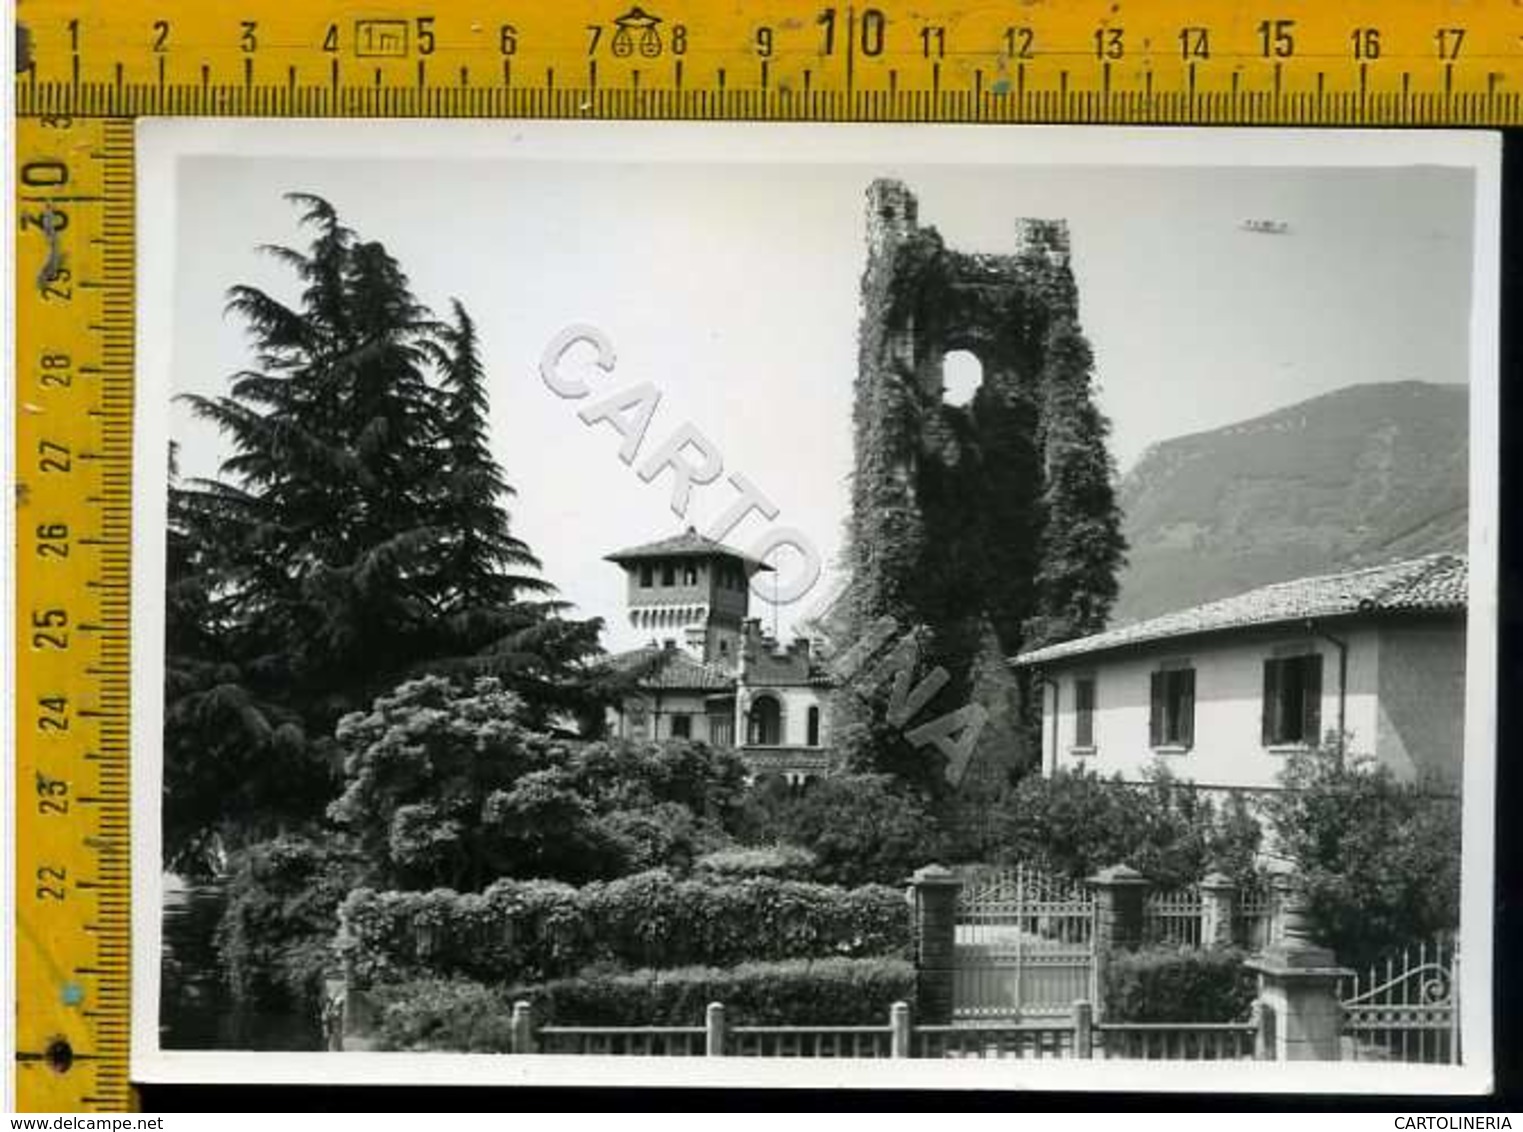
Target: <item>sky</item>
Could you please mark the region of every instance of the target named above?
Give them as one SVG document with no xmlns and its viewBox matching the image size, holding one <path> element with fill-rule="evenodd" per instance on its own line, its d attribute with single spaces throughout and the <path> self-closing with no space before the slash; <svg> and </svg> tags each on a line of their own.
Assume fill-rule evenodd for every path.
<svg viewBox="0 0 1523 1132">
<path fill-rule="evenodd" d="M 702 531 L 737 500 L 725 479 L 694 488 L 684 517 L 673 514 L 669 476 L 642 481 L 638 465 L 684 424 L 712 440 L 728 474 L 740 473 L 778 506 L 775 522 L 750 515 L 727 540 L 746 550 L 774 526 L 797 528 L 819 552 L 826 574 L 806 596 L 776 612 L 753 597 L 752 612 L 784 635 L 831 592 L 847 509 L 860 278 L 865 260 L 865 189 L 876 176 L 900 177 L 920 199 L 920 219 L 961 251 L 1011 251 L 1018 217 L 1063 217 L 1069 222 L 1082 325 L 1094 348 L 1098 402 L 1113 424 L 1112 452 L 1121 473 L 1158 441 L 1231 423 L 1351 384 L 1404 380 L 1466 382 L 1472 260 L 1472 174 L 1453 168 L 990 166 L 898 162 L 765 164 L 475 159 L 402 160 L 193 156 L 178 161 L 171 388 L 217 395 L 251 359 L 242 326 L 222 311 L 228 286 L 251 283 L 289 301 L 296 293 L 289 274 L 257 245 L 303 242 L 284 191 L 322 194 L 364 238 L 381 241 L 400 262 L 421 301 L 442 312 L 458 296 L 478 323 L 490 386 L 492 446 L 518 496 L 510 502 L 515 532 L 540 555 L 546 575 L 583 616 L 604 616 L 611 650 L 643 643 L 623 619 L 623 574 L 602 556 L 694 525 Z M 593 388 L 582 401 L 561 398 L 540 379 L 540 357 L 557 332 L 573 322 L 596 325 L 615 347 L 614 369 L 602 373 L 573 351 L 562 370 Z M 633 467 L 620 460 L 621 437 L 576 415 L 590 401 L 646 381 L 661 394 Z M 226 452 L 217 433 L 178 407 L 169 409 L 186 476 L 212 475 Z M 1245 231 L 1250 218 L 1284 222 L 1281 236 Z"/>
</svg>

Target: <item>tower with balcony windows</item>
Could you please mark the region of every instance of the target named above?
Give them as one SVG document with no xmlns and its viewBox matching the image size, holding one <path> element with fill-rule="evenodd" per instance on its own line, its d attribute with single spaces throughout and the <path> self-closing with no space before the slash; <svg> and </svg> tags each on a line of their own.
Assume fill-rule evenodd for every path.
<svg viewBox="0 0 1523 1132">
<path fill-rule="evenodd" d="M 825 711 L 833 680 L 821 655 L 802 637 L 785 646 L 763 632 L 759 620 L 749 617 L 749 590 L 755 575 L 771 566 L 688 529 L 681 534 L 612 553 L 605 558 L 623 568 L 627 581 L 626 614 L 630 624 L 650 637 L 647 645 L 609 658 L 610 665 L 640 673 L 634 690 L 608 712 L 609 733 L 629 739 L 689 739 L 737 749 L 753 774 L 780 774 L 796 786 L 831 769 L 834 758 Z"/>
<path fill-rule="evenodd" d="M 744 625 L 748 617 L 750 583 L 757 572 L 772 570 L 769 565 L 688 529 L 681 534 L 612 553 L 605 557 L 624 569 L 627 579 L 627 614 L 630 624 L 658 642 L 671 642 L 697 661 L 733 670 L 739 663 Z"/>
</svg>

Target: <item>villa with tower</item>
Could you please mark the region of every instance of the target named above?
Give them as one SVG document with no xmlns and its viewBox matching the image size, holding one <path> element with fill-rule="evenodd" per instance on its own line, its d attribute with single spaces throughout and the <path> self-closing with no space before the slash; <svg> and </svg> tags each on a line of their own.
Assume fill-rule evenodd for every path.
<svg viewBox="0 0 1523 1132">
<path fill-rule="evenodd" d="M 755 575 L 772 567 L 689 528 L 681 534 L 606 555 L 626 572 L 626 612 L 631 625 L 650 634 L 650 644 L 612 657 L 610 663 L 626 671 L 639 671 L 637 689 L 608 711 L 608 731 L 611 736 L 647 740 L 688 739 L 738 750 L 753 774 L 778 774 L 797 785 L 827 772 L 833 763 L 826 712 L 833 681 L 814 642 L 802 637 L 785 646 L 762 632 L 760 621 L 749 616 L 750 586 Z"/>
</svg>

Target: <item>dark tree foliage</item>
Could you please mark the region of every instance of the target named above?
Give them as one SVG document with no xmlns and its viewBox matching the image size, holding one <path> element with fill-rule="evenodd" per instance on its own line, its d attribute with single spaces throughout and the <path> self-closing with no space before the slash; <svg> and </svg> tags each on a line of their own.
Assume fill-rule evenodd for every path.
<svg viewBox="0 0 1523 1132">
<path fill-rule="evenodd" d="M 324 976 L 336 974 L 333 944 L 339 905 L 361 876 L 362 861 L 351 850 L 330 840 L 286 835 L 252 845 L 232 855 L 226 881 L 226 908 L 214 936 L 222 973 L 239 1008 L 295 1009 L 312 1015 L 318 1010 Z"/>
<path fill-rule="evenodd" d="M 1280 779 L 1286 788 L 1272 796 L 1267 806 L 1276 849 L 1293 867 L 1292 874 L 1306 901 L 1307 921 L 1314 939 L 1333 950 L 1341 964 L 1363 968 L 1412 943 L 1458 927 L 1461 865 L 1461 806 L 1450 785 L 1434 781 L 1402 782 L 1389 768 L 1343 752 L 1336 739 L 1311 752 L 1291 755 Z"/>
<path fill-rule="evenodd" d="M 1194 883 L 1210 872 L 1222 872 L 1242 886 L 1257 879 L 1256 857 L 1262 841 L 1258 823 L 1239 796 L 1221 804 L 1160 768 L 1153 768 L 1146 783 L 1123 783 L 1118 774 L 1108 780 L 1084 770 L 1026 777 L 1002 799 L 989 843 L 979 849 L 979 855 L 1001 861 L 1024 863 L 1080 880 L 1108 866 L 1122 864 L 1135 868 L 1160 887 L 1172 888 Z"/>
<path fill-rule="evenodd" d="M 441 510 L 437 589 L 454 656 L 431 665 L 430 669 L 459 675 L 499 675 L 524 697 L 525 713 L 539 726 L 547 725 L 553 711 L 582 714 L 607 698 L 603 693 L 614 687 L 601 668 L 584 667 L 580 662 L 598 651 L 599 621 L 567 619 L 568 604 L 553 599 L 554 587 L 537 575 L 541 564 L 524 542 L 513 535 L 504 501 L 516 495 L 493 458 L 488 441 L 488 401 L 475 324 L 458 299 L 453 301 L 450 320 L 430 345 L 442 381 L 438 506 Z M 576 680 L 565 679 L 571 669 L 577 672 Z"/>
<path fill-rule="evenodd" d="M 468 620 L 473 613 L 489 614 L 495 609 L 512 605 L 522 594 L 545 595 L 553 588 L 535 573 L 541 566 L 526 544 L 510 532 L 510 517 L 502 503 L 516 494 L 491 455 L 488 432 L 489 403 L 475 324 L 458 299 L 451 302 L 452 322 L 439 329 L 438 340 L 430 344 L 441 375 L 439 505 L 451 522 L 439 548 L 440 588 L 456 616 L 466 619 L 453 630 L 467 638 L 478 632 L 491 639 L 494 626 L 477 627 Z"/>
<path fill-rule="evenodd" d="M 444 887 L 475 892 L 501 876 L 582 882 L 654 867 L 686 868 L 697 856 L 725 842 L 723 827 L 739 803 L 745 771 L 735 754 L 681 741 L 653 744 L 559 740 L 531 727 L 522 699 L 491 677 L 478 678 L 470 690 L 458 689 L 442 676 L 412 680 L 341 721 L 336 735 L 344 753 L 344 791 L 328 810 L 333 821 L 356 844 L 368 866 L 367 884 L 402 889 Z"/>
<path fill-rule="evenodd" d="M 809 876 L 819 882 L 852 886 L 871 883 L 899 884 L 917 868 L 944 858 L 948 845 L 935 815 L 915 790 L 887 774 L 838 774 L 812 781 L 798 794 L 777 776 L 758 778 L 747 795 L 738 826 L 741 836 L 752 845 L 784 844 L 805 848 L 815 857 Z"/>
<path fill-rule="evenodd" d="M 263 249 L 290 269 L 301 288 L 294 304 L 247 285 L 230 289 L 228 308 L 249 330 L 254 366 L 233 376 L 225 396 L 185 398 L 198 416 L 216 425 L 232 447 L 217 479 L 172 485 L 170 507 L 166 698 L 166 842 L 170 864 L 193 872 L 219 840 L 234 845 L 318 818 L 337 782 L 331 734 L 338 719 L 421 671 L 490 672 L 504 678 L 540 716 L 588 708 L 599 624 L 567 619 L 529 548 L 511 534 L 503 501 L 512 493 L 486 442 L 487 397 L 474 324 L 458 302 L 448 323 L 439 322 L 415 297 L 401 268 L 380 243 L 364 241 L 321 198 L 293 193 L 309 245 Z"/>
<path fill-rule="evenodd" d="M 277 788 L 297 797 L 326 789 L 326 770 L 308 755 L 301 717 L 293 710 L 262 695 L 245 676 L 246 644 L 239 640 L 241 629 L 218 596 L 220 566 L 231 558 L 227 544 L 235 532 L 199 494 L 178 488 L 172 470 L 167 534 L 164 753 L 164 835 L 166 867 L 201 878 L 213 872 L 229 823 L 236 814 L 244 840 L 274 834 L 282 826 Z"/>
<path fill-rule="evenodd" d="M 1046 409 L 1043 419 L 1045 474 L 1041 504 L 1040 564 L 1035 574 L 1036 610 L 1024 627 L 1023 649 L 1102 631 L 1118 592 L 1117 575 L 1123 563 L 1126 546 L 1114 492 L 1115 469 L 1107 447 L 1109 425 L 1092 400 L 1092 353 L 1070 311 L 1065 311 L 1047 328 L 1045 380 Z"/>
</svg>

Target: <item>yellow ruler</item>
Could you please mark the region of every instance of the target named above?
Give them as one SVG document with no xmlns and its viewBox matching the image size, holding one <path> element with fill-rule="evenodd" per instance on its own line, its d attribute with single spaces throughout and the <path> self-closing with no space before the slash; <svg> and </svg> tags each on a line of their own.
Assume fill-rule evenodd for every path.
<svg viewBox="0 0 1523 1132">
<path fill-rule="evenodd" d="M 509 0 L 400 5 L 339 0 L 301 4 L 267 0 L 195 5 L 164 0 L 19 0 L 29 57 L 19 60 L 16 102 L 22 115 L 503 116 L 1227 123 L 1512 124 L 1523 114 L 1519 66 L 1523 15 L 1506 0 L 1169 0 L 1123 4 L 1116 0 L 883 0 L 879 5 L 786 0 L 721 5 L 701 0 L 574 0 L 546 5 Z"/>
<path fill-rule="evenodd" d="M 16 177 L 16 527 L 16 886 L 18 1103 L 34 1111 L 123 1107 L 127 1099 L 129 960 L 128 622 L 133 360 L 133 142 L 130 122 L 54 116 L 19 123 Z"/>
<path fill-rule="evenodd" d="M 1523 9 L 1502 0 L 1176 0 L 1172 2 L 888 0 L 873 4 L 788 0 L 722 5 L 696 0 L 475 0 L 412 4 L 269 0 L 197 5 L 171 0 L 19 0 L 16 190 L 17 711 L 17 1104 L 31 1110 L 120 1109 L 128 1104 L 129 955 L 128 618 L 133 370 L 133 118 L 146 115 L 589 117 L 1022 122 L 1502 126 L 1523 124 Z"/>
</svg>

